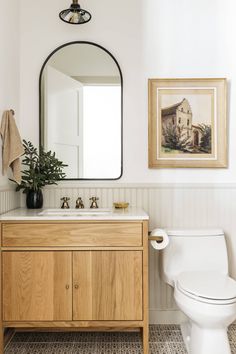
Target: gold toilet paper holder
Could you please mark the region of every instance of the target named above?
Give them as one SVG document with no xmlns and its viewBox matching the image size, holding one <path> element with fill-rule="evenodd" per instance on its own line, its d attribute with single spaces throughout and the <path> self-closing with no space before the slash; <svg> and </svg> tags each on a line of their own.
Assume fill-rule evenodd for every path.
<svg viewBox="0 0 236 354">
<path fill-rule="evenodd" d="M 153 236 L 151 236 L 151 232 L 148 233 L 149 236 L 148 237 L 149 241 L 155 241 L 161 243 L 163 240 L 163 236 L 157 236 L 159 235 Z"/>
</svg>

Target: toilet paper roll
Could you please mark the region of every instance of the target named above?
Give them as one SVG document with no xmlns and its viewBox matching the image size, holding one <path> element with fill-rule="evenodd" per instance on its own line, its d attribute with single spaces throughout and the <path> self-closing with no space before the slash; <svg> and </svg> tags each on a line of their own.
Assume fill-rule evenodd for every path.
<svg viewBox="0 0 236 354">
<path fill-rule="evenodd" d="M 152 240 L 151 243 L 152 247 L 157 250 L 161 250 L 165 248 L 169 243 L 169 238 L 165 230 L 163 229 L 159 229 L 157 228 L 153 230 L 152 229 L 151 236 L 159 236 L 163 237 L 163 241 L 159 242 L 159 241 Z"/>
</svg>

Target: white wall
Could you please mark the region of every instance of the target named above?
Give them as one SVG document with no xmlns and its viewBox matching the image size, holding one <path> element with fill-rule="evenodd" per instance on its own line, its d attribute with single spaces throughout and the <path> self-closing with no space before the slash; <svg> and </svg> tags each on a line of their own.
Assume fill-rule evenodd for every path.
<svg viewBox="0 0 236 354">
<path fill-rule="evenodd" d="M 14 109 L 16 113 L 16 118 L 19 122 L 19 66 L 20 68 L 19 56 L 19 0 L 1 0 L 0 5 L 1 5 L 0 18 L 0 123 L 3 110 Z M 2 176 L 2 157 L 0 153 L 0 187 L 8 185 L 8 178 Z M 0 138 L 0 152 L 2 148 L 2 142 Z"/>
<path fill-rule="evenodd" d="M 179 169 L 143 172 L 142 177 L 145 181 L 186 182 L 236 182 L 236 161 L 235 157 L 236 143 L 234 136 L 236 125 L 236 102 L 234 98 L 236 91 L 236 46 L 234 40 L 234 34 L 236 30 L 236 23 L 233 15 L 236 10 L 236 4 L 234 0 L 190 0 L 181 0 L 177 1 L 171 0 L 150 0 L 145 2 L 147 6 L 144 12 L 144 46 L 145 66 L 144 73 L 145 79 L 155 77 L 169 78 L 188 77 L 226 77 L 229 82 L 229 98 L 228 102 L 229 130 L 229 169 L 193 169 L 188 171 Z M 147 139 L 143 144 L 147 145 Z M 145 107 L 147 102 L 145 99 Z"/>
<path fill-rule="evenodd" d="M 236 182 L 236 161 L 234 151 L 236 151 L 236 142 L 233 136 L 236 126 L 236 102 L 233 98 L 236 90 L 236 49 L 234 35 L 236 28 L 236 23 L 233 16 L 236 11 L 236 4 L 234 0 L 194 0 L 190 2 L 186 0 L 131 0 L 127 1 L 95 0 L 87 0 L 83 5 L 91 11 L 93 15 L 92 22 L 82 26 L 74 26 L 66 24 L 58 19 L 58 12 L 69 5 L 70 1 L 66 0 L 57 0 L 34 2 L 27 0 L 21 0 L 21 107 L 22 127 L 25 137 L 38 142 L 38 79 L 41 66 L 49 53 L 58 46 L 66 42 L 77 40 L 89 40 L 103 45 L 114 54 L 120 64 L 124 77 L 124 174 L 121 182 Z M 147 79 L 152 77 L 227 77 L 229 81 L 229 98 L 230 154 L 229 169 L 187 170 L 179 169 L 167 170 L 148 170 L 147 153 L 148 144 L 147 135 Z"/>
</svg>

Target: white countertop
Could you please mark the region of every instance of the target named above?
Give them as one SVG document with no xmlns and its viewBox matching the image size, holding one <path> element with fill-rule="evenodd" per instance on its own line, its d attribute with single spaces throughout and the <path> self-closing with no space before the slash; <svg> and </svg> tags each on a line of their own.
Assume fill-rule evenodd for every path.
<svg viewBox="0 0 236 354">
<path fill-rule="evenodd" d="M 148 220 L 149 218 L 148 214 L 144 210 L 140 208 L 129 207 L 126 209 L 117 209 L 113 208 L 111 213 L 100 215 L 79 215 L 80 209 L 78 209 L 78 215 L 63 216 L 55 215 L 38 215 L 45 210 L 51 210 L 49 209 L 31 209 L 21 208 L 15 209 L 4 214 L 0 215 L 0 221 L 22 221 L 26 220 L 31 221 L 37 220 L 35 221 L 54 220 L 67 221 L 76 220 L 80 221 L 85 220 L 105 220 L 109 221 L 116 220 Z"/>
</svg>

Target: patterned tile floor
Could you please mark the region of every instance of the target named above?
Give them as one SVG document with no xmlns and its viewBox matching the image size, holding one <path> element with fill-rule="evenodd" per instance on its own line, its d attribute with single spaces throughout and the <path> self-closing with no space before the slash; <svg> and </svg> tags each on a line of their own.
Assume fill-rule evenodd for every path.
<svg viewBox="0 0 236 354">
<path fill-rule="evenodd" d="M 79 332 L 53 333 L 17 332 L 5 350 L 5 354 L 142 354 L 142 345 L 139 333 L 115 333 L 111 332 L 101 333 L 96 332 L 90 333 Z M 186 352 L 179 326 L 175 325 L 150 325 L 150 354 L 186 354 Z M 229 337 L 232 354 L 236 354 L 236 325 L 231 325 L 229 332 Z"/>
</svg>

